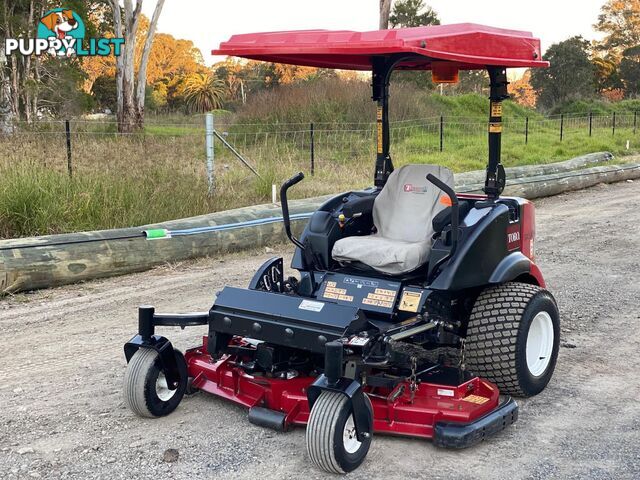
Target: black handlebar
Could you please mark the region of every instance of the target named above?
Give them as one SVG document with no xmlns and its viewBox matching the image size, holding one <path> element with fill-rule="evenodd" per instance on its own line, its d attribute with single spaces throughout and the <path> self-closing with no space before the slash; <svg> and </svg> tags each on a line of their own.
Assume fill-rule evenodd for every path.
<svg viewBox="0 0 640 480">
<path fill-rule="evenodd" d="M 281 206 L 283 215 L 283 221 L 287 237 L 289 238 L 291 242 L 304 251 L 304 246 L 298 239 L 294 237 L 291 231 L 289 210 L 287 196 L 287 190 L 304 179 L 304 174 L 300 172 L 283 182 L 280 191 Z"/>
<path fill-rule="evenodd" d="M 435 176 L 431 174 L 427 174 L 426 179 L 447 194 L 451 201 L 451 243 L 452 241 L 451 249 L 447 258 L 451 258 L 457 249 L 459 232 L 459 200 L 454 190 L 450 186 L 443 182 Z"/>
</svg>

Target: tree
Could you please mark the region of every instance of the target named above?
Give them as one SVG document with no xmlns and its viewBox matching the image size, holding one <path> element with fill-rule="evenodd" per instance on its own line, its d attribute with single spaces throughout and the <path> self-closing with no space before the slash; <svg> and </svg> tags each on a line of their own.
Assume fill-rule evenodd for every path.
<svg viewBox="0 0 640 480">
<path fill-rule="evenodd" d="M 399 0 L 393 5 L 393 10 L 389 18 L 389 22 L 393 28 L 404 27 L 415 27 L 429 25 L 439 25 L 440 21 L 436 12 L 430 7 L 426 6 L 423 0 Z"/>
<path fill-rule="evenodd" d="M 598 31 L 606 35 L 602 42 L 598 45 L 600 49 L 619 55 L 626 49 L 640 44 L 640 0 L 609 0 L 602 6 L 598 21 L 593 27 Z"/>
<path fill-rule="evenodd" d="M 571 100 L 592 97 L 595 92 L 595 68 L 589 59 L 589 43 L 578 35 L 553 45 L 545 52 L 545 57 L 551 64 L 549 68 L 543 69 L 536 69 L 532 72 L 531 83 L 538 96 L 538 104 L 545 108 L 551 108 L 560 103 Z"/>
<path fill-rule="evenodd" d="M 102 110 L 106 110 L 115 111 L 117 104 L 117 95 L 115 78 L 112 76 L 101 76 L 96 78 L 92 85 L 91 92 L 94 98 L 97 107 Z"/>
<path fill-rule="evenodd" d="M 625 97 L 634 97 L 640 95 L 640 45 L 626 49 L 623 53 L 623 57 L 619 68 L 621 81 L 624 85 L 625 93 Z"/>
<path fill-rule="evenodd" d="M 158 20 L 164 4 L 164 0 L 158 0 L 155 7 L 142 48 L 136 84 L 135 74 L 136 46 L 140 47 L 140 42 L 135 38 L 140 24 L 142 0 L 136 0 L 135 8 L 131 0 L 124 0 L 124 17 L 120 4 L 120 0 L 110 0 L 113 14 L 115 37 L 124 38 L 125 45 L 120 54 L 116 59 L 117 114 L 118 132 L 130 132 L 142 128 L 144 123 L 144 105 L 147 82 L 147 67 L 151 48 Z"/>
<path fill-rule="evenodd" d="M 221 108 L 226 90 L 224 82 L 212 74 L 195 73 L 188 76 L 185 80 L 182 88 L 182 92 L 186 102 L 191 111 L 200 113 L 204 113 L 216 109 Z"/>
<path fill-rule="evenodd" d="M 155 36 L 149 57 L 147 71 L 147 83 L 152 84 L 162 78 L 177 75 L 186 75 L 199 72 L 206 73 L 202 54 L 199 49 L 195 47 L 191 40 L 175 39 L 172 35 L 160 33 Z"/>
<path fill-rule="evenodd" d="M 392 0 L 380 0 L 379 29 L 381 30 L 388 29 L 390 12 Z"/>
<path fill-rule="evenodd" d="M 523 75 L 523 76 L 509 84 L 508 89 L 510 95 L 515 102 L 526 107 L 533 108 L 536 106 L 536 93 L 531 85 L 531 70 L 527 69 Z"/>
<path fill-rule="evenodd" d="M 618 69 L 619 59 L 613 55 L 608 53 L 603 56 L 597 56 L 592 59 L 592 62 L 595 68 L 596 79 L 595 79 L 597 91 L 602 92 L 614 89 L 618 89 L 622 87 L 622 83 L 620 77 Z"/>
</svg>

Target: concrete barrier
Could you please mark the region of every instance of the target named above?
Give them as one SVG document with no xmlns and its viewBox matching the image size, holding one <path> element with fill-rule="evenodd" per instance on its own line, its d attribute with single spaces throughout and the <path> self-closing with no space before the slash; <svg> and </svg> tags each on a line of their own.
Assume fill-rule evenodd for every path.
<svg viewBox="0 0 640 480">
<path fill-rule="evenodd" d="M 254 206 L 140 227 L 6 240 L 0 241 L 0 294 L 49 287 L 146 270 L 160 264 L 275 244 L 285 240 L 279 205 L 266 204 Z M 559 172 L 528 177 L 522 175 L 508 182 L 504 194 L 529 198 L 536 198 L 584 188 L 598 184 L 640 178 L 640 163 L 600 166 L 578 170 L 567 170 L 566 162 Z M 290 202 L 290 212 L 295 219 L 291 225 L 298 235 L 306 223 L 308 216 L 332 195 Z M 460 192 L 481 192 L 482 184 L 468 185 L 470 176 L 463 177 L 462 183 L 456 175 L 456 189 Z M 160 229 L 167 233 L 156 239 L 148 239 L 144 231 Z M 531 171 L 538 172 L 539 166 L 534 166 Z"/>
</svg>

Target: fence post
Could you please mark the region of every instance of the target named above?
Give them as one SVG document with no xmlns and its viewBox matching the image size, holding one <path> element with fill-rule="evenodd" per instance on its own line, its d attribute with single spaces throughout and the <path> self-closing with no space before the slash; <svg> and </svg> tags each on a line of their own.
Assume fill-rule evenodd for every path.
<svg viewBox="0 0 640 480">
<path fill-rule="evenodd" d="M 67 153 L 68 173 L 70 178 L 72 178 L 72 158 L 71 141 L 70 128 L 70 124 L 69 120 L 65 120 L 66 145 Z"/>
<path fill-rule="evenodd" d="M 637 111 L 634 111 L 633 129 L 633 133 L 634 135 L 636 134 L 637 126 Z"/>
<path fill-rule="evenodd" d="M 310 124 L 310 170 L 312 177 L 314 174 L 314 124 L 312 121 Z"/>
<path fill-rule="evenodd" d="M 561 114 L 560 119 L 560 141 L 563 141 L 564 125 L 564 114 Z"/>
<path fill-rule="evenodd" d="M 444 118 L 441 114 L 440 119 L 440 125 L 439 129 L 440 145 L 439 143 L 440 152 L 444 151 L 443 150 L 444 132 L 443 130 L 444 126 Z"/>
<path fill-rule="evenodd" d="M 592 135 L 592 127 L 593 113 L 591 112 L 589 112 L 589 137 L 593 136 Z"/>
<path fill-rule="evenodd" d="M 529 117 L 527 116 L 525 120 L 525 145 L 528 144 L 529 128 Z"/>
<path fill-rule="evenodd" d="M 207 165 L 208 187 L 208 194 L 211 195 L 214 190 L 214 117 L 212 113 L 207 113 L 205 116 L 205 137 L 206 159 Z"/>
<path fill-rule="evenodd" d="M 616 118 L 616 113 L 614 110 L 613 114 L 612 127 L 612 135 L 615 136 Z"/>
</svg>

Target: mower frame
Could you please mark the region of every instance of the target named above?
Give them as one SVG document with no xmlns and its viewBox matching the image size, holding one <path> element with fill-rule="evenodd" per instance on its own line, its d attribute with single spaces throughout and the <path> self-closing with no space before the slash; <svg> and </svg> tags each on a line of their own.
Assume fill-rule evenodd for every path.
<svg viewBox="0 0 640 480">
<path fill-rule="evenodd" d="M 502 101 L 508 97 L 506 67 L 547 67 L 539 57 L 539 41 L 526 33 L 465 24 L 381 32 L 282 32 L 234 36 L 213 53 L 302 65 L 372 70 L 372 99 L 377 102 L 376 119 L 377 142 L 373 188 L 361 191 L 346 192 L 327 201 L 312 216 L 300 239 L 291 230 L 287 192 L 305 177 L 300 172 L 284 182 L 280 191 L 284 230 L 296 249 L 291 265 L 301 276 L 285 278 L 283 258 L 271 258 L 258 268 L 247 289 L 224 286 L 209 311 L 180 314 L 157 314 L 152 306 L 138 307 L 138 332 L 124 347 L 130 373 L 125 378 L 126 401 L 133 410 L 146 416 L 162 416 L 176 408 L 186 390 L 207 392 L 248 407 L 250 423 L 282 431 L 307 423 L 307 449 L 314 464 L 328 471 L 342 473 L 355 469 L 365 458 L 373 432 L 433 439 L 436 446 L 455 448 L 469 447 L 512 424 L 518 417 L 518 404 L 507 394 L 501 403 L 499 387 L 527 397 L 543 390 L 552 375 L 559 342 L 559 312 L 533 259 L 534 206 L 524 198 L 501 197 L 506 181 L 501 157 Z M 490 81 L 488 132 L 488 159 L 483 195 L 457 195 L 453 189 L 430 173 L 425 179 L 449 197 L 450 207 L 433 237 L 429 260 L 414 271 L 396 276 L 358 267 L 339 265 L 330 256 L 336 238 L 372 233 L 372 205 L 395 168 L 390 154 L 389 83 L 395 69 L 438 69 L 443 65 L 449 70 L 486 68 Z M 528 375 L 521 351 L 528 342 L 530 325 L 541 311 L 548 316 L 554 337 L 546 371 L 539 377 Z M 155 333 L 156 326 L 209 326 L 201 345 L 178 354 L 168 339 Z M 318 415 L 354 440 L 355 452 L 348 451 L 313 418 Z M 152 383 L 162 378 L 177 397 L 164 403 L 155 395 Z M 451 346 L 463 352 L 455 364 L 440 355 L 434 361 L 432 349 Z M 485 371 L 492 379 L 482 378 L 465 365 L 465 350 L 475 370 Z M 140 350 L 156 352 L 154 363 L 138 356 Z M 486 360 L 496 351 L 496 367 Z M 354 431 L 348 430 L 347 418 L 353 418 Z M 496 344 L 492 331 L 501 331 Z M 490 55 L 493 48 L 504 56 Z"/>
</svg>

